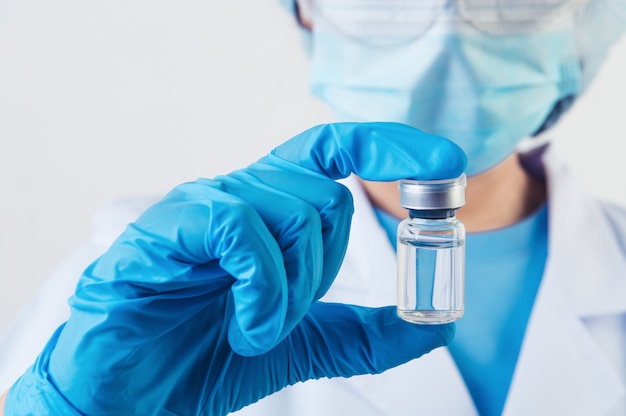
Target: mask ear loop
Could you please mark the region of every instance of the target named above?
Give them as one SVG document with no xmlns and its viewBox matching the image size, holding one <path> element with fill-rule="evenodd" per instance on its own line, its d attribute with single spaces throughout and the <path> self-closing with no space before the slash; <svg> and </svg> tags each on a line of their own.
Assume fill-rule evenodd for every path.
<svg viewBox="0 0 626 416">
<path fill-rule="evenodd" d="M 312 32 L 316 31 L 315 26 L 321 22 L 326 29 L 323 29 L 340 35 L 345 38 L 350 40 L 358 45 L 377 48 L 383 48 L 410 44 L 427 32 L 431 29 L 439 18 L 446 5 L 450 0 L 436 0 L 432 1 L 432 12 L 428 23 L 410 35 L 402 37 L 402 41 L 396 38 L 392 41 L 385 42 L 383 39 L 378 42 L 369 40 L 365 40 L 363 36 L 349 32 L 325 13 L 322 7 L 317 6 L 318 2 L 315 0 L 298 0 L 309 4 L 304 7 L 311 7 L 307 11 L 308 15 L 312 24 Z M 392 23 L 383 23 L 375 34 L 383 37 L 387 34 L 391 34 L 395 31 L 385 31 L 384 27 L 397 27 Z M 366 23 L 372 27 L 375 23 Z M 382 0 L 380 4 L 386 4 Z"/>
<path fill-rule="evenodd" d="M 545 8 L 542 8 L 532 19 L 520 20 L 507 19 L 502 11 L 505 1 L 501 0 L 493 0 L 494 5 L 486 7 L 491 7 L 497 10 L 497 18 L 492 22 L 481 22 L 481 19 L 471 10 L 479 10 L 481 6 L 471 7 L 472 0 L 456 0 L 459 12 L 463 18 L 476 29 L 483 33 L 496 36 L 503 35 L 525 34 L 545 30 L 557 30 L 561 28 L 572 27 L 580 13 L 589 0 L 544 0 L 544 4 L 557 3 L 561 3 L 564 5 L 551 14 L 550 18 L 545 19 Z M 519 0 L 510 0 L 508 3 L 514 8 L 519 8 Z M 538 10 L 542 6 L 537 6 Z M 486 1 L 482 0 L 478 3 Z M 561 17 L 565 14 L 565 18 Z"/>
</svg>

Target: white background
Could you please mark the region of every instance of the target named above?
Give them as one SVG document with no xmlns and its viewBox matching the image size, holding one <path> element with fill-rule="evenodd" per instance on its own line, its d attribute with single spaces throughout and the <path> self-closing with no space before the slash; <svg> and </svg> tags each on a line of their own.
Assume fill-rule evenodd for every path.
<svg viewBox="0 0 626 416">
<path fill-rule="evenodd" d="M 0 0 L 0 293 L 0 329 L 4 327 L 33 290 L 71 250 L 90 236 L 90 220 L 95 210 L 110 200 L 131 195 L 162 194 L 177 184 L 203 176 L 208 177 L 245 166 L 296 133 L 316 123 L 333 120 L 323 106 L 307 96 L 307 60 L 291 17 L 273 0 L 130 0 L 31 0 Z M 626 205 L 626 79 L 626 37 L 614 49 L 594 85 L 562 122 L 554 134 L 586 186 L 600 196 Z"/>
</svg>

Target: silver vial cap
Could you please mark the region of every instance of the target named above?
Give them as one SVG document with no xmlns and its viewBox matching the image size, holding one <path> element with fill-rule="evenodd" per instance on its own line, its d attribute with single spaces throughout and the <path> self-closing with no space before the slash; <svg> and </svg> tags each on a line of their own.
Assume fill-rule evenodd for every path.
<svg viewBox="0 0 626 416">
<path fill-rule="evenodd" d="M 400 180 L 398 185 L 400 192 L 400 203 L 404 208 L 414 210 L 458 209 L 465 204 L 466 174 L 460 176 L 452 179 L 426 181 L 410 180 Z"/>
</svg>

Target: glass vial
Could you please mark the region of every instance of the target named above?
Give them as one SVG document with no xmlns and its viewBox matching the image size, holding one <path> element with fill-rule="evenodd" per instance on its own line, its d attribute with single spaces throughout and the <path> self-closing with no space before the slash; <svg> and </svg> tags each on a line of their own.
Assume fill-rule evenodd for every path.
<svg viewBox="0 0 626 416">
<path fill-rule="evenodd" d="M 397 313 L 404 320 L 418 324 L 437 324 L 455 321 L 462 317 L 464 312 L 465 237 L 465 227 L 455 216 L 457 209 L 465 204 L 465 196 L 466 178 L 464 174 L 458 178 L 447 180 L 425 181 L 404 180 L 399 182 L 402 206 L 408 210 L 408 218 L 401 222 L 398 229 L 397 240 L 398 283 L 397 288 Z"/>
</svg>

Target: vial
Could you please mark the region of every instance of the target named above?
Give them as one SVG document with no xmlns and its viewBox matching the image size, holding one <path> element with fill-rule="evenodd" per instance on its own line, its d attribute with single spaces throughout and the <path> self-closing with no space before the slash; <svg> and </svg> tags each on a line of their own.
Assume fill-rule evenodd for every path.
<svg viewBox="0 0 626 416">
<path fill-rule="evenodd" d="M 437 324 L 455 321 L 462 317 L 464 312 L 465 234 L 465 227 L 456 217 L 456 210 L 465 204 L 466 175 L 464 174 L 457 178 L 446 180 L 425 181 L 403 180 L 399 183 L 401 205 L 408 210 L 408 218 L 400 223 L 397 235 L 397 260 L 398 264 L 397 299 L 397 315 L 406 321 L 418 324 Z"/>
</svg>

